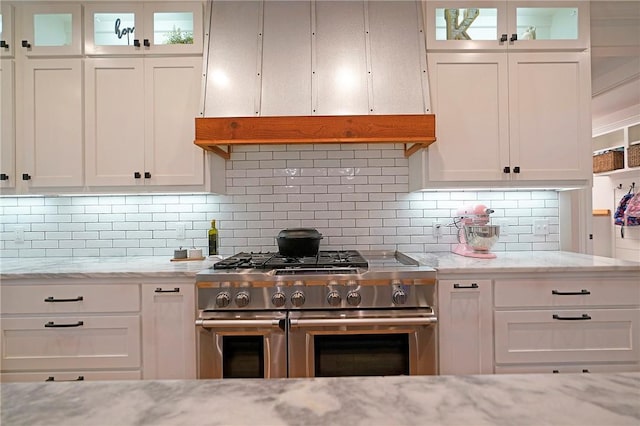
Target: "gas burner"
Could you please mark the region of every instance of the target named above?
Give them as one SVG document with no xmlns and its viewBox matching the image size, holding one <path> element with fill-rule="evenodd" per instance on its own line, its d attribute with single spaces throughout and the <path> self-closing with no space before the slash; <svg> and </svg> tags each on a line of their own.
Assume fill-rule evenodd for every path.
<svg viewBox="0 0 640 426">
<path fill-rule="evenodd" d="M 342 267 L 355 267 L 368 268 L 368 263 L 358 251 L 351 250 L 349 251 L 319 251 L 317 256 L 298 257 L 282 256 L 278 253 L 250 253 L 242 252 L 214 264 L 213 269 L 277 269 L 300 268 L 327 268 L 339 266 Z"/>
</svg>

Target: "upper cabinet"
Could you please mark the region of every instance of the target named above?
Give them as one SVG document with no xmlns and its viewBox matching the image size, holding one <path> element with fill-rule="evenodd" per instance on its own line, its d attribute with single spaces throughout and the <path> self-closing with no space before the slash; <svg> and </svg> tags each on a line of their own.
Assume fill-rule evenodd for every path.
<svg viewBox="0 0 640 426">
<path fill-rule="evenodd" d="M 85 7 L 85 48 L 87 55 L 170 54 L 201 54 L 203 43 L 203 11 L 201 2 L 120 2 L 116 3 L 88 3 Z"/>
<path fill-rule="evenodd" d="M 13 6 L 9 4 L 3 3 L 0 6 L 0 58 L 10 57 L 14 57 L 14 45 L 13 18 Z"/>
<path fill-rule="evenodd" d="M 589 2 L 567 1 L 472 1 L 427 1 L 426 7 L 427 48 L 431 50 L 472 49 L 508 49 L 512 50 L 551 49 L 574 49 L 581 50 L 589 48 Z"/>
<path fill-rule="evenodd" d="M 80 3 L 35 3 L 24 5 L 21 9 L 21 23 L 17 40 L 20 45 L 15 48 L 27 57 L 40 56 L 76 56 L 82 54 L 82 8 Z"/>
</svg>

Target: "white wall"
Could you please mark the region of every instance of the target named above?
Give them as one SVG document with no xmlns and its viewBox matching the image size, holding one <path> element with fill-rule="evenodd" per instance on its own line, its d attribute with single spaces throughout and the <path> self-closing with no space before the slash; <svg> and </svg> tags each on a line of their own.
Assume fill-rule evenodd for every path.
<svg viewBox="0 0 640 426">
<path fill-rule="evenodd" d="M 390 144 L 352 145 L 335 145 L 328 146 L 259 146 L 237 148 L 227 163 L 227 195 L 151 195 L 0 197 L 0 257 L 71 256 L 123 256 L 152 255 L 171 256 L 177 246 L 207 247 L 206 232 L 212 219 L 218 219 L 221 254 L 228 255 L 241 251 L 276 250 L 275 237 L 279 230 L 289 227 L 316 227 L 324 236 L 322 249 L 397 249 L 405 251 L 447 251 L 456 241 L 455 228 L 445 227 L 443 237 L 432 237 L 432 225 L 435 220 L 448 224 L 459 205 L 481 202 L 495 209 L 495 216 L 509 224 L 509 233 L 501 238 L 495 247 L 495 251 L 559 250 L 558 192 L 552 191 L 472 191 L 408 193 L 408 164 L 399 145 Z M 532 235 L 532 222 L 537 218 L 549 219 L 551 234 L 544 236 Z M 175 229 L 178 223 L 185 223 L 187 240 L 177 242 Z M 16 229 L 24 229 L 24 242 L 15 242 Z"/>
</svg>

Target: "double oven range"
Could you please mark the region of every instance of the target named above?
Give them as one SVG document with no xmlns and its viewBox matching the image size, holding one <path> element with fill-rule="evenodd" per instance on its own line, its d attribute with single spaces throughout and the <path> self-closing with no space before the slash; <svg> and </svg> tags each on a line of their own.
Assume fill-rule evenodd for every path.
<svg viewBox="0 0 640 426">
<path fill-rule="evenodd" d="M 319 251 L 317 256 L 297 258 L 282 257 L 277 253 L 238 253 L 197 274 L 197 312 L 198 378 L 265 378 L 384 375 L 424 375 L 437 374 L 437 331 L 435 270 L 421 265 L 401 252 L 361 252 L 348 251 Z"/>
</svg>

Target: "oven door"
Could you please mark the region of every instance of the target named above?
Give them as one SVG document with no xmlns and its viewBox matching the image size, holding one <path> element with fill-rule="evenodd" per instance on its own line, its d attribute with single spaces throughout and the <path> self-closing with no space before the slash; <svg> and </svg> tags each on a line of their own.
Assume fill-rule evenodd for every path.
<svg viewBox="0 0 640 426">
<path fill-rule="evenodd" d="M 437 318 L 431 309 L 427 309 L 335 311 L 298 311 L 290 312 L 289 349 L 289 377 L 379 376 L 398 375 L 437 375 Z"/>
<path fill-rule="evenodd" d="M 198 378 L 203 379 L 232 378 L 278 378 L 287 377 L 286 352 L 286 313 L 282 312 L 206 312 L 196 321 L 197 329 L 198 353 Z"/>
</svg>

